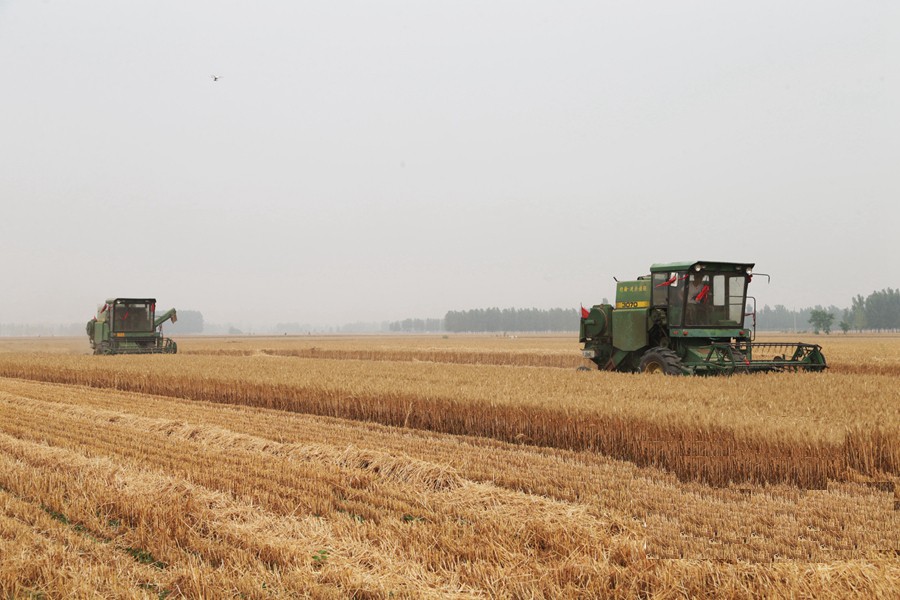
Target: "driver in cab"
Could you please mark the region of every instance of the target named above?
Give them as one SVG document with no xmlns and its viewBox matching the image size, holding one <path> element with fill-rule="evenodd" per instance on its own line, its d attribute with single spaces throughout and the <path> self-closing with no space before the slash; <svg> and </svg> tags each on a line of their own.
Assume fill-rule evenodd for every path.
<svg viewBox="0 0 900 600">
<path fill-rule="evenodd" d="M 691 321 L 698 324 L 700 320 L 705 308 L 709 306 L 710 287 L 708 282 L 708 278 L 699 272 L 694 272 L 691 276 L 689 283 L 687 292 L 688 298 L 688 315 Z"/>
</svg>

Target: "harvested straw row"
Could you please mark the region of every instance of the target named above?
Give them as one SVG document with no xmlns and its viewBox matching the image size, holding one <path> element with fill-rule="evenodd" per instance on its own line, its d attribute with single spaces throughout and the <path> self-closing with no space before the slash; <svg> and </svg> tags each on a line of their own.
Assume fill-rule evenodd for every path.
<svg viewBox="0 0 900 600">
<path fill-rule="evenodd" d="M 311 348 L 289 349 L 263 348 L 259 349 L 202 349 L 181 351 L 185 354 L 220 356 L 250 356 L 261 355 L 315 359 L 420 362 L 479 365 L 500 365 L 522 367 L 576 368 L 586 363 L 578 354 L 552 354 L 529 352 L 441 350 L 363 349 L 330 349 L 313 347 Z"/>
<path fill-rule="evenodd" d="M 464 520 L 473 523 L 474 533 L 489 535 L 491 530 L 480 531 L 481 524 L 496 521 L 492 514 L 506 519 L 504 505 L 530 505 L 540 510 L 517 510 L 517 517 L 509 519 L 521 538 L 545 531 L 545 520 L 560 520 L 554 539 L 544 542 L 560 551 L 578 541 L 599 550 L 609 541 L 595 534 L 604 530 L 603 523 L 583 512 L 583 508 L 486 486 L 476 486 L 440 468 L 406 457 L 400 459 L 379 453 L 348 448 L 341 451 L 325 445 L 285 444 L 226 431 L 219 428 L 122 415 L 111 411 L 66 409 L 5 397 L 7 430 L 19 437 L 48 440 L 96 452 L 134 458 L 136 451 L 141 451 L 140 464 L 151 464 L 189 474 L 191 480 L 236 494 L 276 512 L 298 514 L 306 500 L 309 481 L 321 497 L 334 498 L 319 515 L 346 513 L 350 503 L 364 511 L 355 514 L 375 523 L 385 520 L 401 523 L 404 516 L 417 515 L 429 522 Z M 478 495 L 488 498 L 492 509 L 478 508 Z M 169 460 L 170 452 L 181 452 L 182 460 L 176 465 Z M 423 547 L 414 550 L 421 555 L 434 541 L 427 535 Z M 529 512 L 541 518 L 531 533 Z M 279 490 L 288 502 L 272 502 Z M 407 542 L 412 542 L 416 535 L 404 529 Z M 518 550 L 511 545 L 503 551 L 511 555 Z M 55 415 L 58 423 L 48 423 L 48 415 Z M 104 423 L 100 431 L 91 423 Z"/>
<path fill-rule="evenodd" d="M 282 514 L 308 502 L 299 494 L 318 479 L 316 473 L 291 475 L 290 461 L 322 461 L 320 480 L 333 489 L 345 489 L 342 500 L 325 493 L 320 512 L 349 509 L 375 522 L 396 521 L 406 514 L 435 518 L 418 507 L 404 507 L 401 501 L 432 491 L 457 487 L 434 483 L 463 477 L 512 490 L 522 490 L 580 505 L 617 531 L 641 530 L 646 537 L 648 556 L 745 560 L 768 563 L 776 556 L 794 560 L 824 561 L 890 555 L 900 549 L 888 544 L 896 519 L 889 493 L 861 485 L 845 484 L 830 492 L 803 493 L 794 488 L 776 487 L 713 490 L 697 484 L 682 484 L 653 470 L 643 470 L 590 453 L 575 454 L 551 449 L 502 444 L 484 439 L 447 436 L 261 410 L 0 379 L 8 409 L 0 415 L 9 434 L 82 448 L 86 447 L 80 432 L 90 440 L 91 452 L 126 457 L 180 473 L 192 463 L 191 481 L 247 496 L 247 501 Z M 250 450 L 261 453 L 259 460 L 245 464 L 231 462 L 236 453 Z M 379 500 L 367 496 L 381 480 L 408 485 L 378 487 Z M 343 467 L 338 479 L 324 478 L 330 465 Z M 162 432 L 165 437 L 145 435 L 145 431 Z M 462 515 L 462 519 L 480 521 L 477 515 Z M 437 512 L 457 511 L 452 506 Z M 410 469 L 396 469 L 407 462 Z M 93 432 L 102 423 L 103 432 Z"/>
<path fill-rule="evenodd" d="M 217 486 L 222 475 L 240 476 L 226 487 L 234 494 L 239 488 L 256 502 L 266 504 L 273 510 L 296 512 L 302 508 L 308 513 L 347 512 L 344 502 L 322 496 L 322 489 L 342 490 L 337 496 L 360 503 L 383 503 L 390 499 L 397 519 L 417 511 L 419 505 L 411 499 L 421 490 L 450 490 L 461 486 L 463 481 L 452 469 L 406 456 L 398 457 L 381 452 L 350 447 L 338 448 L 323 443 L 287 444 L 255 436 L 240 434 L 215 426 L 134 416 L 115 411 L 60 405 L 16 397 L 0 392 L 0 413 L 5 419 L 3 431 L 24 439 L 67 441 L 76 446 L 88 448 L 93 455 L 113 454 L 146 464 L 182 471 L 194 468 L 191 480 Z M 388 489 L 379 489 L 376 494 L 367 490 L 378 481 L 412 485 L 415 490 L 403 489 L 394 494 Z M 185 448 L 195 449 L 185 458 Z M 351 478 L 354 485 L 344 490 Z M 94 431 L 102 423 L 102 431 Z"/>
<path fill-rule="evenodd" d="M 257 508 L 233 501 L 228 495 L 207 490 L 188 482 L 134 467 L 117 467 L 107 458 L 86 458 L 72 452 L 20 441 L 0 434 L 0 483 L 21 496 L 49 506 L 93 534 L 108 532 L 108 523 L 117 523 L 114 534 L 123 546 L 141 549 L 166 569 L 170 564 L 185 568 L 199 560 L 203 567 L 256 575 L 250 586 L 238 592 L 264 598 L 263 583 L 275 591 L 289 586 L 280 573 L 290 573 L 292 589 L 320 591 L 336 597 L 341 590 L 369 591 L 379 597 L 387 597 L 391 591 L 411 593 L 417 582 L 425 587 L 435 579 L 415 565 L 356 543 L 351 536 L 335 534 L 334 527 L 316 517 L 274 517 Z M 193 598 L 210 593 L 196 587 L 184 592 Z"/>
<path fill-rule="evenodd" d="M 135 544 L 158 559 L 164 572 L 186 570 L 185 565 L 198 566 L 191 581 L 180 581 L 179 590 L 189 597 L 217 596 L 235 592 L 251 598 L 286 597 L 305 591 L 317 597 L 358 596 L 374 597 L 470 597 L 474 596 L 556 598 L 592 596 L 622 597 L 666 595 L 677 591 L 696 597 L 722 596 L 751 597 L 764 592 L 771 594 L 855 597 L 873 597 L 887 592 L 900 581 L 900 569 L 889 560 L 821 566 L 778 563 L 770 565 L 727 564 L 689 561 L 656 561 L 645 559 L 640 548 L 632 544 L 617 545 L 604 563 L 574 554 L 559 556 L 553 567 L 556 577 L 548 579 L 512 563 L 512 568 L 497 567 L 513 558 L 499 553 L 489 562 L 472 562 L 462 554 L 459 560 L 443 566 L 453 571 L 452 581 L 476 579 L 485 582 L 482 588 L 466 589 L 448 579 L 430 587 L 427 580 L 409 580 L 408 564 L 397 564 L 397 577 L 364 576 L 385 559 L 383 553 L 365 553 L 350 539 L 328 540 L 314 521 L 283 517 L 275 521 L 253 508 L 240 505 L 222 495 L 142 470 L 114 466 L 105 459 L 86 459 L 70 452 L 19 442 L 0 435 L 0 475 L 6 484 L 16 484 L 22 497 L 54 498 L 58 511 L 74 516 L 87 529 L 103 525 L 96 520 L 96 506 L 102 506 L 101 519 L 120 514 L 129 525 L 118 528 L 122 543 Z M 337 540 L 341 545 L 317 567 L 300 565 L 311 541 L 316 545 Z M 211 566 L 225 581 L 206 579 Z M 488 540 L 464 539 L 462 549 Z M 568 582 L 564 588 L 554 584 L 558 581 Z"/>
<path fill-rule="evenodd" d="M 649 418 L 559 407 L 506 404 L 484 399 L 425 396 L 417 389 L 357 387 L 338 382 L 328 387 L 316 382 L 294 384 L 235 379 L 231 373 L 213 376 L 199 369 L 176 374 L 143 372 L 126 363 L 113 370 L 75 369 L 49 362 L 37 366 L 3 361 L 0 371 L 6 375 L 245 405 L 416 428 L 461 435 L 477 435 L 505 441 L 577 450 L 590 450 L 644 465 L 669 469 L 684 480 L 696 480 L 715 485 L 727 485 L 732 482 L 763 483 L 788 483 L 809 489 L 823 489 L 829 479 L 844 479 L 850 467 L 876 477 L 881 473 L 900 474 L 900 449 L 892 430 L 855 430 L 851 442 L 833 443 L 819 439 L 797 440 L 758 433 L 728 425 L 684 423 L 684 419 Z"/>
<path fill-rule="evenodd" d="M 7 598 L 81 598 L 94 597 L 141 598 L 158 597 L 161 593 L 174 591 L 166 587 L 174 582 L 168 577 L 160 577 L 159 570 L 137 561 L 123 549 L 106 539 L 84 534 L 75 526 L 67 522 L 64 515 L 22 500 L 0 489 L 0 596 Z"/>
<path fill-rule="evenodd" d="M 631 540 L 614 540 L 600 527 L 593 527 L 584 511 L 571 507 L 556 512 L 546 500 L 512 493 L 497 494 L 497 490 L 471 485 L 419 501 L 437 506 L 421 521 L 357 521 L 336 515 L 308 516 L 291 525 L 300 516 L 264 514 L 256 503 L 238 505 L 221 494 L 214 495 L 177 480 L 171 481 L 127 465 L 110 470 L 106 459 L 82 459 L 70 453 L 30 445 L 0 436 L 0 451 L 16 461 L 3 464 L 5 483 L 26 488 L 18 493 L 40 495 L 43 501 L 63 506 L 73 495 L 79 502 L 93 498 L 128 525 L 136 543 L 167 564 L 181 560 L 180 548 L 196 553 L 215 564 L 243 570 L 253 566 L 253 556 L 280 569 L 298 570 L 320 548 L 328 549 L 329 560 L 354 571 L 368 571 L 376 580 L 392 582 L 371 591 L 385 596 L 390 588 L 402 590 L 399 580 L 431 592 L 460 591 L 474 585 L 493 595 L 522 586 L 523 594 L 534 595 L 534 581 L 546 587 L 536 595 L 556 598 L 569 584 L 570 571 L 562 570 L 552 557 L 571 556 L 599 575 L 607 569 L 605 556 L 615 556 L 618 569 L 643 556 Z M 85 517 L 84 508 L 70 504 L 64 510 Z M 22 482 L 22 467 L 34 473 L 29 482 Z M 220 477 L 234 477 L 233 468 L 222 468 Z M 186 458 L 202 445 L 185 447 Z M 588 587 L 607 585 L 602 578 Z M 187 474 L 192 480 L 196 474 L 192 468 Z M 403 557 L 416 557 L 415 564 Z M 234 546 L 229 554 L 224 546 Z"/>
<path fill-rule="evenodd" d="M 839 445 L 848 427 L 880 426 L 900 421 L 897 409 L 900 393 L 889 378 L 836 377 L 816 374 L 723 378 L 670 378 L 665 380 L 608 373 L 580 373 L 558 369 L 513 369 L 504 367 L 421 363 L 288 359 L 261 356 L 246 358 L 197 356 L 105 357 L 0 355 L 0 370 L 38 377 L 45 371 L 74 371 L 81 375 L 85 383 L 100 378 L 104 380 L 128 380 L 132 386 L 154 379 L 159 386 L 182 379 L 208 381 L 214 385 L 249 382 L 276 387 L 319 389 L 318 394 L 333 393 L 336 397 L 386 395 L 397 392 L 426 399 L 437 397 L 520 407 L 536 406 L 568 411 L 576 415 L 587 413 L 612 413 L 658 421 L 678 421 L 695 425 L 717 425 L 803 441 L 826 439 Z"/>
</svg>

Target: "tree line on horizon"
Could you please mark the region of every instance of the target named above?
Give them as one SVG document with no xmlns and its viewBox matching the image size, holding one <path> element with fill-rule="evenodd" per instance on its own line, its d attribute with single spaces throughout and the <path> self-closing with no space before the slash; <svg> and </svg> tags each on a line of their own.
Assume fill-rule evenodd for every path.
<svg viewBox="0 0 900 600">
<path fill-rule="evenodd" d="M 376 323 L 352 323 L 325 329 L 304 325 L 279 323 L 273 329 L 256 331 L 263 334 L 338 333 L 486 333 L 509 332 L 578 332 L 580 312 L 577 308 L 492 308 L 447 311 L 443 318 L 414 318 Z M 900 331 L 900 289 L 886 288 L 864 296 L 860 294 L 852 298 L 851 306 L 847 308 L 818 306 L 791 310 L 780 304 L 771 307 L 766 305 L 757 311 L 757 329 L 763 331 L 808 331 L 829 333 L 836 328 L 846 333 L 850 331 Z M 166 335 L 199 333 L 216 334 L 239 334 L 243 332 L 231 327 L 205 323 L 201 311 L 179 309 L 177 323 L 166 323 Z M 0 336 L 75 336 L 84 334 L 84 324 L 42 324 L 0 323 Z M 750 327 L 749 316 L 746 325 Z"/>
<path fill-rule="evenodd" d="M 579 311 L 575 309 L 558 308 L 546 309 L 529 308 L 525 309 L 512 307 L 502 309 L 494 307 L 465 310 L 448 311 L 444 318 L 410 319 L 388 322 L 388 331 L 396 333 L 426 333 L 431 332 L 464 333 L 533 332 L 569 332 L 578 330 L 579 318 Z"/>
<path fill-rule="evenodd" d="M 779 304 L 772 307 L 766 305 L 757 311 L 757 329 L 764 331 L 805 331 L 811 329 L 815 333 L 823 332 L 829 334 L 835 324 L 842 332 L 857 331 L 900 331 L 900 289 L 887 288 L 880 291 L 874 291 L 866 297 L 858 295 L 852 299 L 851 308 L 841 308 L 833 305 L 826 307 L 820 305 L 793 310 Z M 443 319 L 408 319 L 390 322 L 387 331 L 405 333 L 446 332 L 450 333 L 539 332 L 578 332 L 580 315 L 578 309 L 555 308 L 551 309 L 539 309 L 497 308 L 489 308 L 449 311 Z"/>
<path fill-rule="evenodd" d="M 766 306 L 757 313 L 757 325 L 760 330 L 781 331 L 790 331 L 805 330 L 808 324 L 816 334 L 823 332 L 829 334 L 835 325 L 844 333 L 851 331 L 900 331 L 900 289 L 886 288 L 880 291 L 874 291 L 865 297 L 860 294 L 854 297 L 849 308 L 841 308 L 834 306 L 825 307 L 819 306 L 797 310 L 790 310 L 782 305 L 777 305 L 773 308 Z"/>
<path fill-rule="evenodd" d="M 548 332 L 577 331 L 580 317 L 578 309 L 554 308 L 548 309 L 526 308 L 528 309 L 510 308 L 495 308 L 477 309 L 461 311 L 448 311 L 444 319 L 444 327 L 447 332 Z"/>
</svg>

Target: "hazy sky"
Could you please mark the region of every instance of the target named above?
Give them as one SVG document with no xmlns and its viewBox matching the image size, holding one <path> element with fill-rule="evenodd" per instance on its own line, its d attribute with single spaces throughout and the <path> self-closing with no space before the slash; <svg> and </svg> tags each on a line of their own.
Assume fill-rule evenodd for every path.
<svg viewBox="0 0 900 600">
<path fill-rule="evenodd" d="M 575 307 L 613 296 L 613 276 L 626 279 L 648 272 L 650 263 L 697 259 L 751 261 L 773 278 L 751 286 L 761 305 L 849 304 L 852 295 L 900 285 L 900 34 L 900 2 L 765 2 L 287 1 L 0 0 L 0 322 L 70 322 L 90 319 L 98 303 L 111 296 L 156 296 L 161 305 L 202 311 L 207 321 L 261 327 L 280 321 L 320 324 L 441 316 L 448 310 L 482 307 Z"/>
</svg>

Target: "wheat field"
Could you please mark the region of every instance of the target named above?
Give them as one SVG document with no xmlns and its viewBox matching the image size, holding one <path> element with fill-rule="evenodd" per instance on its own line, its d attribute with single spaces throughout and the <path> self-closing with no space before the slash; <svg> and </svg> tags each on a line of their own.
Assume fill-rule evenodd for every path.
<svg viewBox="0 0 900 600">
<path fill-rule="evenodd" d="M 184 338 L 178 356 L 91 356 L 81 339 L 7 340 L 0 342 L 0 582 L 2 597 L 286 598 L 883 597 L 893 597 L 900 583 L 900 337 L 821 336 L 830 369 L 824 373 L 750 375 L 727 378 L 669 378 L 574 370 L 582 364 L 576 340 L 565 337 L 415 336 Z"/>
</svg>

